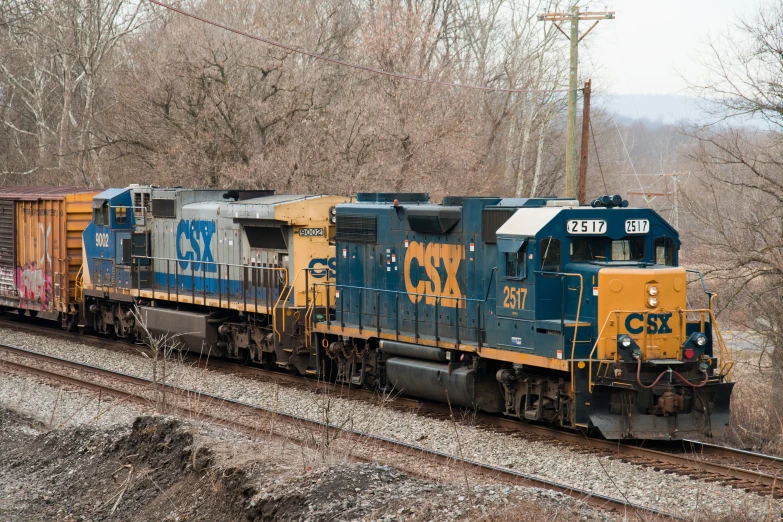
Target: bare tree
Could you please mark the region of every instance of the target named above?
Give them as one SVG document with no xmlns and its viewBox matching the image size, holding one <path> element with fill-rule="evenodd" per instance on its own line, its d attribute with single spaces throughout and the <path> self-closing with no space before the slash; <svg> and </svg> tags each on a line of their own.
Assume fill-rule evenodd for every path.
<svg viewBox="0 0 783 522">
<path fill-rule="evenodd" d="M 63 0 L 59 2 L 4 0 L 0 4 L 0 13 L 3 17 L 0 27 L 0 86 L 4 95 L 0 99 L 0 124 L 7 139 L 16 145 L 1 158 L 5 164 L 2 169 L 5 175 L 28 175 L 41 171 L 53 171 L 52 178 L 92 185 L 103 185 L 102 162 L 98 161 L 104 147 L 112 143 L 113 137 L 108 129 L 101 126 L 102 116 L 112 111 L 115 103 L 111 84 L 111 69 L 119 67 L 123 62 L 117 51 L 122 41 L 137 32 L 148 18 L 141 2 L 132 3 L 125 0 Z"/>
<path fill-rule="evenodd" d="M 779 60 L 783 52 L 783 28 L 779 22 L 783 14 L 783 6 L 779 4 L 760 10 L 753 19 L 741 22 L 732 33 L 711 44 L 703 65 L 709 74 L 708 81 L 693 86 L 703 96 L 705 108 L 715 117 L 711 124 L 689 129 L 689 134 L 698 141 L 691 151 L 691 157 L 699 165 L 698 178 L 686 200 L 690 216 L 698 224 L 692 231 L 701 250 L 699 260 L 725 291 L 720 304 L 729 311 L 735 323 L 763 337 L 771 351 L 776 383 L 783 377 L 783 133 L 783 63 Z M 761 130 L 747 125 L 750 116 L 767 124 L 768 130 Z M 775 405 L 781 412 L 783 394 L 778 393 Z"/>
</svg>

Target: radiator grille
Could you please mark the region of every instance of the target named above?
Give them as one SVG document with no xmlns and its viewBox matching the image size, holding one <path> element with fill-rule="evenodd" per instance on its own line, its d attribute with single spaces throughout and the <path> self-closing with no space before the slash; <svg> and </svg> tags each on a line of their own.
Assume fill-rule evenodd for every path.
<svg viewBox="0 0 783 522">
<path fill-rule="evenodd" d="M 336 224 L 336 233 L 335 240 L 341 242 L 368 243 L 377 243 L 377 235 L 376 216 L 372 215 L 342 214 L 338 214 Z"/>
<path fill-rule="evenodd" d="M 169 218 L 176 218 L 176 208 L 175 210 L 176 200 L 172 199 L 152 198 L 152 214 L 154 217 Z"/>
<path fill-rule="evenodd" d="M 482 236 L 485 243 L 497 243 L 497 230 L 516 212 L 517 208 L 496 208 L 494 209 L 484 209 L 482 212 Z"/>
</svg>

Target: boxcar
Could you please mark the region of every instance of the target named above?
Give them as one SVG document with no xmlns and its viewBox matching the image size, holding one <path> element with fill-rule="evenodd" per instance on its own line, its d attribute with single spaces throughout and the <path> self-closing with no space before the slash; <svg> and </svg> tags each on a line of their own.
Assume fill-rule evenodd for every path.
<svg viewBox="0 0 783 522">
<path fill-rule="evenodd" d="M 32 315 L 42 312 L 57 313 L 64 327 L 77 323 L 78 309 L 77 281 L 82 262 L 81 248 L 83 231 L 90 222 L 92 198 L 98 193 L 93 189 L 64 186 L 52 187 L 6 186 L 0 188 L 0 306 L 7 310 L 11 309 Z"/>
</svg>

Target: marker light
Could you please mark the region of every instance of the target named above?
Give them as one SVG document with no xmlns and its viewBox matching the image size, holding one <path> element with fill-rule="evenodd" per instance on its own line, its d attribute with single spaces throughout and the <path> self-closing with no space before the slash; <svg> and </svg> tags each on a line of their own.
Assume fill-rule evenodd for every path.
<svg viewBox="0 0 783 522">
<path fill-rule="evenodd" d="M 707 339 L 705 335 L 701 334 L 697 336 L 696 335 L 695 341 L 698 346 L 702 347 L 706 345 L 707 341 Z"/>
<path fill-rule="evenodd" d="M 689 348 L 685 350 L 684 354 L 686 359 L 691 359 L 694 357 L 694 353 L 693 349 Z"/>
<path fill-rule="evenodd" d="M 658 303 L 658 301 L 656 297 L 650 297 L 649 299 L 648 297 L 647 303 L 649 307 L 653 308 L 657 307 Z"/>
<path fill-rule="evenodd" d="M 648 292 L 650 296 L 655 296 L 658 294 L 658 290 L 657 286 L 653 285 L 648 288 Z"/>
<path fill-rule="evenodd" d="M 627 336 L 626 336 L 622 338 L 621 343 L 623 347 L 627 348 L 631 346 L 632 342 L 631 338 Z"/>
</svg>

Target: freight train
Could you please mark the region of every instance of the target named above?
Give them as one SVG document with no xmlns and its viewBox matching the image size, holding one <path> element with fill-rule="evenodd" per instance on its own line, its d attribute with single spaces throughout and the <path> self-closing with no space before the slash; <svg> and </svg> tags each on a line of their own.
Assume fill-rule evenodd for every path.
<svg viewBox="0 0 783 522">
<path fill-rule="evenodd" d="M 562 427 L 597 432 L 608 439 L 670 440 L 721 435 L 729 419 L 732 363 L 712 312 L 713 294 L 706 292 L 705 308 L 687 308 L 687 270 L 678 266 L 680 242 L 677 232 L 654 210 L 629 207 L 619 196 L 603 196 L 586 207 L 571 199 L 535 198 L 448 197 L 434 205 L 424 193 L 360 193 L 356 197 L 281 195 L 268 191 L 207 190 L 134 186 L 95 193 L 74 189 L 42 190 L 34 204 L 35 188 L 0 190 L 0 284 L 4 309 L 57 311 L 63 326 L 133 339 L 155 337 L 190 351 L 257 364 L 353 386 L 372 387 Z M 74 249 L 74 231 L 82 232 L 81 249 Z"/>
</svg>

